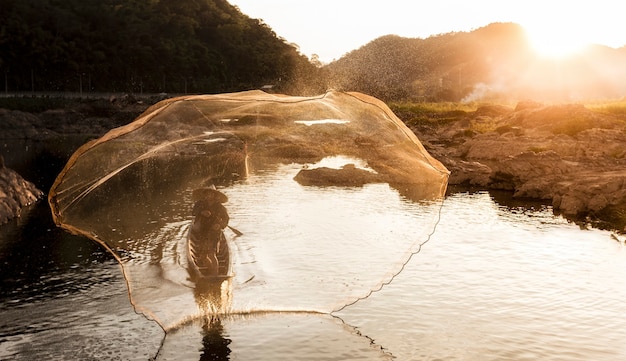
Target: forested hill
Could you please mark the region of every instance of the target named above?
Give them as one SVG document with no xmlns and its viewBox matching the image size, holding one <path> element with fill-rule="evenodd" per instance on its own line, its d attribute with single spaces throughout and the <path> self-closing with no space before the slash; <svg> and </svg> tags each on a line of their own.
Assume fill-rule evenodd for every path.
<svg viewBox="0 0 626 361">
<path fill-rule="evenodd" d="M 299 52 L 296 45 L 289 44 L 260 20 L 249 18 L 225 0 L 0 0 L 0 75 L 3 81 L 0 91 L 15 92 L 24 91 L 213 93 L 253 89 L 272 84 L 275 91 L 297 95 L 319 94 L 330 88 L 367 93 L 385 100 L 442 101 L 477 100 L 566 100 L 626 97 L 626 47 L 619 49 L 596 46 L 574 57 L 558 60 L 542 58 L 533 53 L 521 26 L 510 23 L 495 23 L 473 31 L 442 34 L 423 39 L 390 35 L 378 38 L 320 69 Z"/>
<path fill-rule="evenodd" d="M 543 58 L 533 52 L 522 27 L 512 23 L 495 23 L 469 32 L 457 32 L 437 35 L 425 39 L 407 38 L 391 35 L 376 39 L 325 67 L 331 80 L 331 86 L 340 89 L 361 91 L 386 100 L 425 100 L 429 101 L 490 100 L 512 100 L 527 99 L 555 101 L 583 99 L 618 98 L 626 96 L 626 47 L 615 49 L 603 46 L 595 46 L 584 52 L 569 58 L 557 59 Z"/>
<path fill-rule="evenodd" d="M 315 75 L 318 69 L 292 45 L 280 38 L 262 21 L 249 18 L 225 0 L 0 0 L 0 69 L 4 84 L 2 91 L 83 91 L 166 92 L 170 93 L 195 92 L 209 93 L 251 89 L 271 84 L 286 92 L 299 93 L 324 91 L 325 87 L 318 84 L 311 86 L 309 80 L 320 81 Z"/>
</svg>

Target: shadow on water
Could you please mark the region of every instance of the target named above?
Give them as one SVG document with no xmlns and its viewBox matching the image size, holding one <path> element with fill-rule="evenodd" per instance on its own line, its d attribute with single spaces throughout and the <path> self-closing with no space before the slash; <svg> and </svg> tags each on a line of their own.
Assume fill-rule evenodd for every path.
<svg viewBox="0 0 626 361">
<path fill-rule="evenodd" d="M 482 193 L 489 193 L 490 197 L 499 205 L 511 209 L 517 209 L 536 210 L 545 209 L 551 206 L 551 200 L 542 200 L 526 198 L 519 198 L 513 197 L 513 192 L 506 190 L 487 190 L 483 188 L 471 187 L 455 185 L 449 185 L 447 189 L 446 196 L 449 196 L 456 193 L 465 193 L 469 194 Z"/>
<path fill-rule="evenodd" d="M 68 292 L 77 291 L 94 283 L 88 276 L 80 270 L 105 262 L 115 262 L 114 258 L 100 246 L 87 238 L 72 235 L 54 225 L 47 200 L 44 198 L 23 210 L 21 216 L 0 227 L 0 264 L 3 270 L 0 279 L 0 288 L 7 290 L 0 299 L 11 299 L 15 297 L 21 300 L 34 300 Z M 72 153 L 89 139 L 81 135 L 80 137 L 55 138 L 43 141 L 9 140 L 0 140 L 0 152 L 3 156 L 7 167 L 11 168 L 46 192 L 50 187 Z M 66 279 L 66 274 L 71 274 L 71 283 Z"/>
<path fill-rule="evenodd" d="M 196 285 L 194 291 L 194 297 L 200 309 L 204 314 L 202 329 L 202 348 L 200 356 L 200 360 L 229 360 L 231 351 L 229 347 L 231 340 L 224 336 L 224 329 L 220 316 L 230 304 L 230 297 L 232 290 L 232 285 L 230 280 L 220 280 L 216 281 L 206 280 L 196 280 Z"/>
<path fill-rule="evenodd" d="M 0 288 L 6 291 L 0 299 L 29 300 L 43 299 L 51 296 L 64 294 L 68 292 L 76 292 L 86 287 L 91 286 L 99 280 L 90 279 L 91 275 L 81 271 L 105 262 L 115 263 L 114 258 L 107 252 L 94 242 L 86 238 L 72 235 L 54 225 L 47 202 L 42 200 L 22 212 L 22 216 L 9 222 L 0 228 L 0 262 L 3 271 L 0 280 Z M 98 282 L 107 282 L 107 279 L 102 279 Z"/>
<path fill-rule="evenodd" d="M 4 139 L 0 141 L 0 153 L 4 158 L 6 166 L 14 170 L 27 180 L 33 183 L 40 189 L 47 193 L 57 176 L 73 153 L 82 145 L 94 137 L 78 135 L 72 136 L 56 137 L 44 140 Z"/>
<path fill-rule="evenodd" d="M 620 233 L 626 233 L 626 228 L 623 224 L 624 220 L 610 217 L 605 217 L 597 218 L 593 216 L 575 216 L 564 214 L 557 210 L 553 210 L 551 199 L 539 199 L 519 197 L 514 197 L 514 193 L 509 190 L 497 190 L 455 185 L 449 185 L 446 194 L 448 196 L 457 193 L 475 194 L 476 193 L 488 193 L 496 204 L 512 212 L 530 212 L 544 210 L 548 210 L 555 216 L 561 216 L 569 222 L 577 225 L 582 229 L 588 229 L 593 228 Z"/>
<path fill-rule="evenodd" d="M 203 347 L 201 352 L 200 359 L 201 361 L 216 360 L 229 360 L 231 351 L 229 346 L 232 340 L 224 337 L 224 328 L 220 319 L 217 318 L 213 320 L 205 320 L 202 329 L 203 333 L 202 342 Z"/>
</svg>

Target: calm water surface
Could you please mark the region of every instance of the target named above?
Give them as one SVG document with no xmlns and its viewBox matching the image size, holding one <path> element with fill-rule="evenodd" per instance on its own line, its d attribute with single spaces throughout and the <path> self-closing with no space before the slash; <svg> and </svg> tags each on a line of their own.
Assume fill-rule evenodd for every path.
<svg viewBox="0 0 626 361">
<path fill-rule="evenodd" d="M 436 232 L 420 241 L 413 256 L 391 283 L 368 297 L 333 313 L 291 309 L 277 298 L 271 313 L 253 309 L 221 318 L 220 322 L 209 325 L 200 319 L 185 323 L 164 333 L 158 325 L 133 311 L 119 265 L 93 242 L 66 234 L 52 225 L 45 202 L 37 204 L 21 218 L 3 227 L 0 237 L 1 287 L 0 306 L 0 359 L 105 359 L 220 360 L 497 360 L 617 360 L 626 357 L 622 331 L 626 328 L 626 248 L 606 231 L 583 230 L 554 215 L 548 207 L 506 203 L 486 192 L 450 194 L 435 216 Z M 313 277 L 311 267 L 290 267 L 288 276 L 279 276 L 280 263 L 251 269 L 257 273 L 263 270 L 270 286 L 253 286 L 272 293 L 261 297 L 264 310 L 272 303 L 272 295 L 291 297 L 281 284 L 285 279 Z M 383 203 L 393 234 L 405 234 L 416 218 L 406 212 L 413 206 L 395 195 L 376 199 Z M 379 212 L 380 203 L 362 202 L 351 211 L 360 222 Z M 260 263 L 279 259 L 249 245 L 241 251 Z M 344 270 L 347 264 L 362 267 L 359 252 L 344 252 L 337 257 Z M 233 298 L 254 298 L 243 289 L 233 289 Z M 346 235 L 359 233 L 359 223 L 346 225 Z M 174 223 L 181 233 L 187 223 Z"/>
</svg>

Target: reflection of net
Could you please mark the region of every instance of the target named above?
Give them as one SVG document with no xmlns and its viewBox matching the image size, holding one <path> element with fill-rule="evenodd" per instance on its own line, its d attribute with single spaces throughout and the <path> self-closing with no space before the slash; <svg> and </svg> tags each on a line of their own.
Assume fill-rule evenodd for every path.
<svg viewBox="0 0 626 361">
<path fill-rule="evenodd" d="M 158 319 L 162 325 L 171 325 L 194 315 L 189 309 L 197 306 L 184 278 L 184 245 L 190 214 L 190 194 L 193 189 L 212 183 L 218 185 L 230 198 L 231 219 L 241 227 L 257 230 L 246 232 L 241 243 L 273 239 L 280 245 L 281 224 L 266 228 L 260 222 L 274 222 L 270 218 L 281 214 L 268 212 L 276 204 L 289 208 L 284 199 L 299 203 L 292 195 L 276 193 L 274 197 L 286 197 L 280 201 L 267 197 L 283 180 L 293 186 L 295 177 L 301 184 L 323 187 L 332 186 L 348 187 L 339 190 L 332 187 L 327 191 L 342 193 L 369 183 L 387 184 L 402 196 L 417 202 L 441 199 L 446 188 L 448 172 L 441 164 L 429 156 L 417 139 L 382 102 L 362 94 L 331 92 L 321 96 L 308 98 L 272 95 L 257 91 L 232 94 L 181 97 L 158 103 L 129 125 L 113 130 L 101 138 L 82 147 L 73 155 L 51 189 L 49 199 L 56 223 L 74 233 L 83 234 L 103 244 L 121 259 L 135 305 Z M 237 301 L 237 289 L 244 295 L 259 284 L 259 277 L 248 284 L 234 263 L 233 299 Z M 349 164 L 339 167 L 310 167 L 329 157 L 343 157 L 364 163 L 367 169 Z M 328 300 L 315 304 L 282 299 L 295 308 L 328 310 Z M 331 259 L 338 249 L 316 249 L 314 257 Z M 382 276 L 373 274 L 377 278 L 361 282 L 359 287 L 374 287 Z M 263 272 L 265 265 L 260 263 L 250 270 L 252 278 Z M 351 290 L 345 294 L 330 295 L 335 301 L 353 297 Z M 414 239 L 396 245 L 404 254 Z M 327 208 L 333 208 L 333 197 L 316 197 L 325 200 Z M 302 164 L 294 171 L 280 169 L 289 164 Z M 258 193 L 253 207 L 246 192 Z M 245 249 L 240 249 L 239 261 L 250 256 Z M 230 306 L 235 308 L 252 302 L 242 300 Z M 278 283 L 265 280 L 272 292 L 277 292 L 273 285 Z M 298 254 L 296 258 L 300 262 L 308 255 Z M 246 214 L 246 208 L 262 214 Z M 297 228 L 301 222 L 296 219 L 291 226 Z M 253 182 L 268 182 L 265 188 Z M 431 226 L 432 217 L 421 226 Z M 283 264 L 285 271 L 295 265 Z M 272 304 L 256 305 L 267 309 Z M 315 274 L 316 278 L 326 279 L 324 275 Z M 301 294 L 305 300 L 316 299 Z M 309 232 L 325 232 L 323 228 Z M 274 252 L 271 247 L 261 251 Z M 306 246 L 299 251 L 311 251 Z M 313 267 L 310 272 L 320 272 Z"/>
</svg>

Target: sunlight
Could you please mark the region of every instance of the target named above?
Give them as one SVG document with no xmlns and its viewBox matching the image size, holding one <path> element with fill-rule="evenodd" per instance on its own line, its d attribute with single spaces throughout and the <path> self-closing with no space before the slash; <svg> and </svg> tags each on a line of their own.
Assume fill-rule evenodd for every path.
<svg viewBox="0 0 626 361">
<path fill-rule="evenodd" d="M 562 59 L 583 52 L 590 44 L 589 37 L 584 28 L 580 26 L 567 26 L 563 23 L 555 24 L 550 23 L 546 24 L 538 24 L 534 24 L 524 26 L 531 46 L 537 54 L 544 57 Z"/>
</svg>

